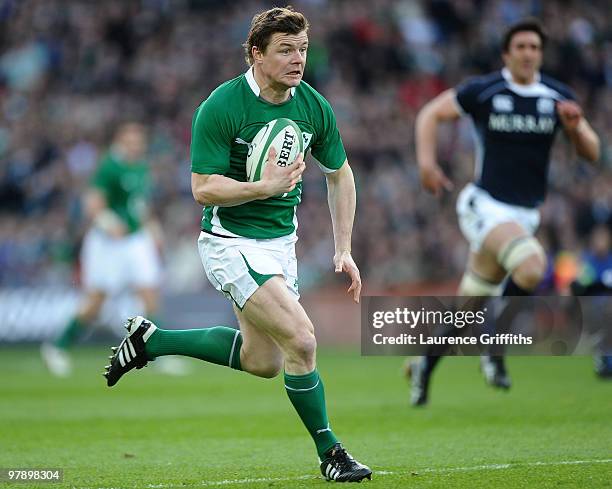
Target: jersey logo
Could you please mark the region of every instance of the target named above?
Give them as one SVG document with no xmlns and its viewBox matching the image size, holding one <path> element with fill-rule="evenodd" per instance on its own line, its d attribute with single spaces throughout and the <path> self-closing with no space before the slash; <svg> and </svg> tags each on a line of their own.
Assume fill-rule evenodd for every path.
<svg viewBox="0 0 612 489">
<path fill-rule="evenodd" d="M 554 111 L 555 106 L 554 101 L 553 99 L 547 98 L 538 98 L 537 103 L 537 111 L 541 114 L 552 114 Z"/>
<path fill-rule="evenodd" d="M 313 134 L 302 132 L 303 138 L 303 145 L 305 152 L 308 147 L 312 139 L 313 135 Z"/>
<path fill-rule="evenodd" d="M 514 109 L 514 102 L 512 97 L 508 95 L 495 95 L 492 100 L 493 109 L 497 112 L 512 112 Z"/>
<path fill-rule="evenodd" d="M 492 113 L 489 115 L 488 128 L 491 131 L 507 133 L 522 133 L 545 134 L 550 134 L 554 133 L 556 121 L 554 117 L 546 116 L 537 117 L 533 115 L 509 114 L 498 114 Z"/>
<path fill-rule="evenodd" d="M 247 157 L 250 156 L 253 150 L 254 145 L 242 139 L 237 137 L 235 140 L 235 143 L 238 144 L 247 145 L 248 149 Z"/>
</svg>

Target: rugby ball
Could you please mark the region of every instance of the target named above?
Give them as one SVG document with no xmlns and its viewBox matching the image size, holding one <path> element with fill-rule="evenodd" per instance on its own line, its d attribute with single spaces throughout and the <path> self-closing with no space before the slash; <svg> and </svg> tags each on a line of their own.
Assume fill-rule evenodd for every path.
<svg viewBox="0 0 612 489">
<path fill-rule="evenodd" d="M 286 118 L 279 118 L 269 122 L 260 129 L 253 139 L 249 146 L 249 150 L 246 162 L 246 172 L 248 182 L 254 182 L 260 180 L 262 174 L 266 164 L 270 147 L 274 147 L 276 151 L 276 156 L 274 163 L 280 166 L 284 167 L 292 165 L 297 157 L 303 150 L 304 146 L 302 132 L 295 122 Z"/>
</svg>

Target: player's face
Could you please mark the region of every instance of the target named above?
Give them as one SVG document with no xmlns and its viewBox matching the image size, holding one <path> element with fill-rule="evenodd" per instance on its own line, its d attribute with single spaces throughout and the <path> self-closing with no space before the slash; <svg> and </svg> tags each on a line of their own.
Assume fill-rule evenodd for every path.
<svg viewBox="0 0 612 489">
<path fill-rule="evenodd" d="M 308 38 L 306 30 L 296 34 L 277 33 L 273 34 L 266 49 L 263 53 L 258 50 L 255 54 L 254 59 L 258 66 L 259 71 L 272 83 L 286 88 L 295 87 L 299 84 L 303 76 L 306 63 L 308 44 Z"/>
<path fill-rule="evenodd" d="M 540 37 L 537 33 L 529 31 L 518 32 L 512 36 L 508 49 L 503 55 L 503 59 L 506 66 L 512 74 L 514 79 L 519 83 L 528 84 L 533 82 L 542 62 L 542 45 Z"/>
<path fill-rule="evenodd" d="M 117 142 L 124 156 L 127 161 L 138 161 L 144 156 L 146 149 L 146 137 L 144 129 L 140 126 L 135 124 L 134 125 L 130 124 L 123 127 L 118 135 Z"/>
</svg>

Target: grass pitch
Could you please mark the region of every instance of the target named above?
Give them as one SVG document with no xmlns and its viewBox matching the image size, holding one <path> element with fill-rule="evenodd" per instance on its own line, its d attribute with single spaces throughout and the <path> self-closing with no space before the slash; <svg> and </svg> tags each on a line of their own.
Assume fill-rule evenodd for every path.
<svg viewBox="0 0 612 489">
<path fill-rule="evenodd" d="M 101 375 L 108 349 L 84 348 L 74 351 L 76 374 L 68 379 L 52 379 L 43 368 L 36 349 L 0 349 L 0 467 L 45 467 L 64 468 L 64 482 L 39 484 L 19 483 L 13 487 L 130 488 L 165 489 L 193 487 L 254 488 L 297 488 L 330 487 L 319 475 L 314 446 L 291 407 L 280 379 L 264 380 L 194 360 L 190 361 L 191 375 L 173 378 L 155 372 L 152 368 L 131 372 L 110 390 Z M 612 382 L 597 381 L 592 372 L 590 358 L 513 357 L 508 362 L 515 386 L 508 394 L 486 387 L 478 371 L 478 358 L 445 358 L 436 374 L 429 406 L 421 410 L 408 407 L 408 387 L 401 373 L 402 358 L 363 358 L 355 351 L 322 350 L 318 365 L 325 382 L 331 425 L 352 454 L 375 470 L 372 482 L 364 481 L 365 487 L 396 488 L 603 488 L 612 486 Z"/>
</svg>

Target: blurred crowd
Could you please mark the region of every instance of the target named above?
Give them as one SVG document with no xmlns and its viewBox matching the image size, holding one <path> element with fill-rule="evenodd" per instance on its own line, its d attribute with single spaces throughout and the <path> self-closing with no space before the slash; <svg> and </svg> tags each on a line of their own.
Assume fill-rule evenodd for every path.
<svg viewBox="0 0 612 489">
<path fill-rule="evenodd" d="M 354 255 L 370 292 L 406 284 L 457 279 L 464 267 L 468 249 L 458 230 L 454 208 L 457 192 L 473 177 L 473 143 L 469 120 L 446 126 L 440 136 L 440 159 L 455 183 L 455 190 L 438 200 L 421 190 L 414 155 L 413 129 L 416 113 L 432 96 L 470 76 L 500 68 L 499 41 L 505 26 L 529 14 L 542 18 L 550 37 L 543 71 L 571 85 L 602 142 L 603 156 L 598 169 L 578 161 L 566 140 L 555 144 L 550 178 L 551 186 L 539 235 L 553 256 L 564 250 L 587 251 L 593 231 L 608 232 L 612 222 L 612 71 L 612 11 L 608 0 L 585 2 L 574 0 L 301 0 L 292 3 L 310 19 L 310 43 L 306 79 L 331 101 L 358 185 L 358 205 L 353 242 Z M 196 249 L 201 208 L 192 200 L 190 188 L 189 144 L 192 112 L 216 85 L 247 70 L 242 46 L 253 14 L 273 4 L 259 1 L 169 0 L 111 0 L 100 2 L 69 0 L 0 0 L 0 286 L 74 284 L 78 276 L 77 255 L 85 225 L 80 197 L 118 122 L 128 119 L 142 120 L 149 129 L 149 158 L 155 178 L 154 207 L 166 233 L 167 289 L 178 291 L 197 290 L 205 282 Z M 305 178 L 303 202 L 298 210 L 300 271 L 303 289 L 335 280 L 331 263 L 333 245 L 324 178 L 316 165 L 309 165 Z"/>
</svg>

